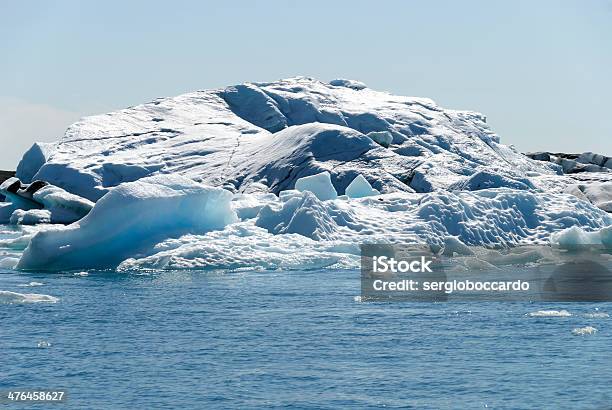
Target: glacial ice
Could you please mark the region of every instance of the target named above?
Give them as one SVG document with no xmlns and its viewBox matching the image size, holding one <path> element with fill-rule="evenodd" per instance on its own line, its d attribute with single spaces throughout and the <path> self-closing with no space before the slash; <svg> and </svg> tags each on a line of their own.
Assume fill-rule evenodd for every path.
<svg viewBox="0 0 612 410">
<path fill-rule="evenodd" d="M 313 193 L 319 200 L 328 200 L 337 198 L 337 193 L 331 181 L 329 172 L 325 172 L 300 178 L 295 182 L 295 189 L 301 192 L 308 191 Z"/>
<path fill-rule="evenodd" d="M 231 193 L 222 189 L 207 187 L 186 178 L 175 175 L 160 175 L 122 184 L 112 190 L 97 202 L 93 209 L 82 219 L 66 227 L 58 227 L 37 233 L 32 237 L 16 268 L 26 270 L 53 270 L 88 268 L 114 268 L 124 260 L 149 248 L 166 238 L 179 236 L 188 232 L 204 232 L 215 229 L 220 229 L 237 220 L 236 214 L 230 207 Z"/>
<path fill-rule="evenodd" d="M 248 83 L 217 90 L 199 91 L 86 118 L 70 126 L 61 140 L 51 144 L 38 143 L 25 153 L 16 173 L 24 184 L 40 179 L 51 184 L 38 190 L 29 201 L 9 196 L 9 202 L 0 203 L 0 222 L 73 223 L 68 226 L 46 226 L 0 241 L 0 247 L 10 250 L 5 266 L 13 266 L 16 253 L 26 246 L 17 268 L 48 270 L 103 268 L 206 269 L 289 269 L 358 266 L 360 243 L 416 243 L 429 245 L 447 255 L 461 255 L 469 265 L 490 263 L 496 259 L 525 261 L 539 257 L 533 252 L 501 257 L 474 254 L 473 246 L 501 248 L 529 244 L 555 244 L 561 247 L 583 243 L 610 244 L 612 172 L 564 174 L 559 164 L 531 159 L 511 147 L 502 144 L 480 113 L 444 109 L 427 98 L 405 97 L 378 92 L 350 79 L 326 82 L 300 77 L 268 83 Z M 605 163 L 606 157 L 586 156 L 579 161 Z"/>
<path fill-rule="evenodd" d="M 359 198 L 377 195 L 381 193 L 377 190 L 372 188 L 368 181 L 360 174 L 349 184 L 345 191 L 346 195 L 351 198 Z"/>
</svg>

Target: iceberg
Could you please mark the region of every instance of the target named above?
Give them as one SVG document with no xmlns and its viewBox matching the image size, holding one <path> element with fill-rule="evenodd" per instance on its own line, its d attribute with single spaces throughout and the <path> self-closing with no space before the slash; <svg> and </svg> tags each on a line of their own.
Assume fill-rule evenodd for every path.
<svg viewBox="0 0 612 410">
<path fill-rule="evenodd" d="M 444 109 L 428 98 L 398 96 L 374 90 L 357 81 L 342 79 L 325 82 L 303 76 L 265 83 L 250 83 L 168 97 L 102 115 L 89 116 L 71 125 L 59 141 L 48 144 L 37 143 L 25 153 L 17 169 L 17 177 L 0 186 L 9 201 L 0 204 L 0 222 L 37 225 L 0 242 L 10 253 L 0 265 L 14 267 L 16 254 L 22 250 L 17 269 L 58 271 L 69 269 L 284 269 L 358 266 L 359 243 L 425 244 L 447 255 L 464 255 L 468 264 L 484 263 L 471 254 L 474 246 L 499 248 L 530 244 L 568 246 L 585 243 L 610 244 L 612 173 L 607 171 L 608 157 L 592 154 L 552 161 L 544 155 L 529 157 L 502 143 L 481 113 Z M 520 258 L 537 258 L 529 253 Z"/>
</svg>

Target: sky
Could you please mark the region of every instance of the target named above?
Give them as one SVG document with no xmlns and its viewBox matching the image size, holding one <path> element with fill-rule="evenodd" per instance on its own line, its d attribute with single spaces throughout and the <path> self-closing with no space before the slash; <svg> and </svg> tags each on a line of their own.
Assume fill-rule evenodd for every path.
<svg viewBox="0 0 612 410">
<path fill-rule="evenodd" d="M 505 144 L 513 144 L 521 151 L 599 152 L 612 157 L 612 0 L 469 1 L 330 1 L 112 1 L 0 1 L 0 169 L 14 169 L 24 151 L 34 142 L 59 140 L 68 125 L 82 117 L 199 89 L 217 88 L 249 81 L 268 81 L 301 75 L 322 79 L 347 78 L 363 81 L 371 88 L 401 95 L 429 97 L 445 108 L 481 111 Z"/>
</svg>

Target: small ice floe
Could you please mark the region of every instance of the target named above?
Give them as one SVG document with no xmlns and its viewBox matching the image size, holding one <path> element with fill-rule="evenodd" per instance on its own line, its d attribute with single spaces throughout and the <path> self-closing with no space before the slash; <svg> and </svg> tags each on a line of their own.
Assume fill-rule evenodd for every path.
<svg viewBox="0 0 612 410">
<path fill-rule="evenodd" d="M 19 284 L 16 286 L 23 287 L 28 287 L 43 286 L 44 284 L 40 282 L 37 282 L 33 281 L 25 284 Z"/>
<path fill-rule="evenodd" d="M 73 273 L 73 276 L 87 276 L 90 274 L 86 271 L 80 271 L 82 272 L 77 272 Z"/>
<path fill-rule="evenodd" d="M 43 340 L 39 341 L 38 340 L 37 347 L 40 348 L 47 348 L 51 347 L 51 343 L 47 341 Z"/>
<path fill-rule="evenodd" d="M 605 312 L 590 312 L 584 314 L 584 317 L 589 318 L 608 318 L 609 316 L 609 314 Z"/>
<path fill-rule="evenodd" d="M 33 303 L 55 303 L 59 301 L 59 298 L 53 296 L 42 294 L 23 294 L 15 292 L 7 291 L 0 291 L 0 304 L 10 304 Z"/>
<path fill-rule="evenodd" d="M 599 331 L 598 330 L 598 329 L 594 327 L 590 326 L 584 326 L 586 327 L 576 328 L 572 330 L 572 335 L 579 336 L 592 335 Z"/>
<path fill-rule="evenodd" d="M 572 316 L 571 313 L 566 310 L 540 310 L 538 311 L 537 311 L 526 314 L 526 316 L 533 317 L 568 317 Z"/>
</svg>

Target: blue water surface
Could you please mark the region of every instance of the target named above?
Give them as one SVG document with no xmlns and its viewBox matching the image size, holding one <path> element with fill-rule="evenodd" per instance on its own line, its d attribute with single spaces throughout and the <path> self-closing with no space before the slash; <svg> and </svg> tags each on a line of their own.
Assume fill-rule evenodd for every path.
<svg viewBox="0 0 612 410">
<path fill-rule="evenodd" d="M 42 293 L 60 298 L 57 303 L 0 303 L 1 334 L 0 361 L 0 392 L 12 389 L 62 389 L 68 391 L 68 400 L 51 408 L 123 409 L 144 408 L 399 408 L 608 408 L 612 402 L 612 336 L 610 317 L 588 318 L 584 313 L 612 311 L 612 303 L 550 304 L 518 302 L 430 303 L 359 302 L 359 271 L 231 272 L 168 272 L 130 273 L 91 272 L 87 275 L 19 273 L 6 271 L 0 275 L 0 290 L 22 293 Z M 573 316 L 536 318 L 525 314 L 542 309 L 567 309 Z M 572 330 L 589 324 L 600 330 L 593 335 L 574 336 Z M 4 404 L 9 408 L 33 408 L 32 404 Z M 18 286 L 35 281 L 44 285 L 31 287 Z M 35 408 L 49 408 L 48 403 Z"/>
</svg>

